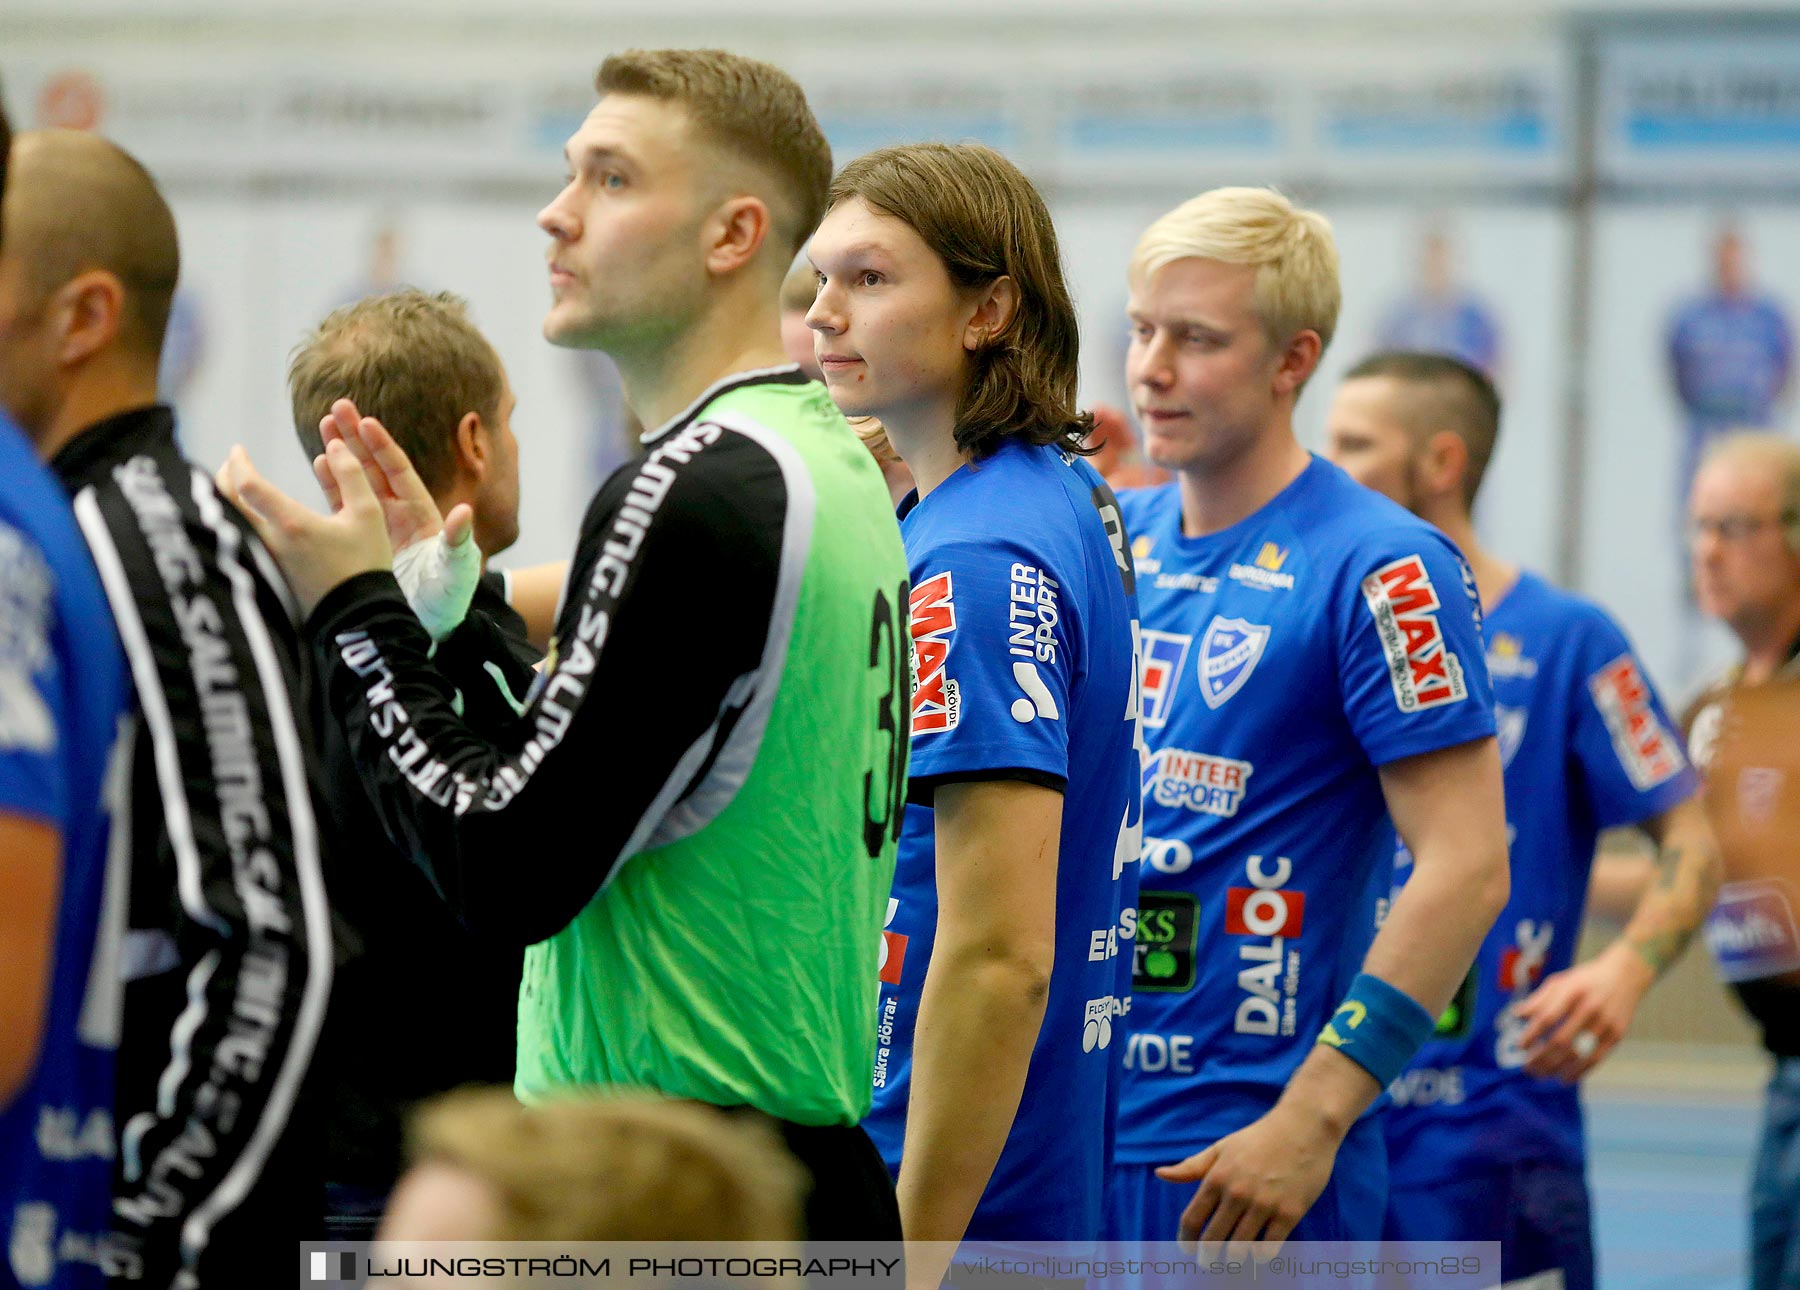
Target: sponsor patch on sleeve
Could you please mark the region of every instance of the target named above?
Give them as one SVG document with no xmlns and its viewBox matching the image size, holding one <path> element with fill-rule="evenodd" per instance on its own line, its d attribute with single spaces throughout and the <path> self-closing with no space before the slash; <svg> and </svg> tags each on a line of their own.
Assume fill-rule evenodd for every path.
<svg viewBox="0 0 1800 1290">
<path fill-rule="evenodd" d="M 911 734 L 915 737 L 934 734 L 956 728 L 961 711 L 957 683 L 948 677 L 945 666 L 956 627 L 952 574 L 949 570 L 921 581 L 911 592 L 909 601 L 916 681 L 912 706 Z"/>
<path fill-rule="evenodd" d="M 1372 617 L 1386 660 L 1392 690 L 1401 712 L 1412 713 L 1463 700 L 1467 694 L 1461 661 L 1447 646 L 1437 616 L 1442 604 L 1421 556 L 1414 554 L 1387 564 L 1364 579 L 1361 590 Z"/>
<path fill-rule="evenodd" d="M 1589 691 L 1606 724 L 1619 762 L 1635 788 L 1642 792 L 1668 781 L 1683 770 L 1686 764 L 1678 741 L 1662 722 L 1655 709 L 1649 687 L 1631 654 L 1622 654 L 1591 675 L 1588 680 Z"/>
<path fill-rule="evenodd" d="M 1054 669 L 1059 658 L 1060 584 L 1043 569 L 1019 561 L 1011 564 L 1008 612 L 1008 652 L 1013 658 L 1011 674 L 1024 695 L 1014 700 L 1009 708 L 1014 720 L 1026 725 L 1037 719 L 1058 720 L 1061 715 L 1057 702 L 1038 670 L 1040 665 Z M 1123 555 L 1122 544 L 1116 550 Z"/>
</svg>

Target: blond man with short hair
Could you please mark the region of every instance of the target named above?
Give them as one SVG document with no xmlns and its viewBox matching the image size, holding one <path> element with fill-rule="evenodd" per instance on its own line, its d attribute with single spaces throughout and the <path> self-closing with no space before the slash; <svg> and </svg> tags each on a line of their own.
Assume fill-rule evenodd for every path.
<svg viewBox="0 0 1800 1290">
<path fill-rule="evenodd" d="M 906 706 L 906 565 L 879 471 L 822 389 L 784 357 L 778 325 L 780 281 L 825 206 L 831 154 L 797 84 L 776 68 L 717 50 L 660 50 L 613 55 L 596 77 L 601 99 L 567 143 L 568 183 L 538 217 L 550 239 L 548 340 L 612 355 L 647 451 L 604 483 L 584 519 L 541 678 L 517 722 L 490 733 L 463 721 L 394 577 L 384 509 L 419 486 L 381 424 L 340 401 L 326 463 L 344 506 L 324 520 L 267 486 L 239 453 L 232 466 L 243 497 L 304 601 L 329 690 L 387 826 L 468 925 L 529 946 L 520 1005 L 518 1094 L 532 1102 L 581 1086 L 629 1086 L 771 1114 L 816 1176 L 810 1235 L 844 1239 L 898 1234 L 893 1188 L 860 1121 L 870 1106 L 877 958 L 903 798 Z M 373 491 L 349 441 L 358 441 L 390 496 Z M 445 530 L 467 531 L 462 507 Z"/>
<path fill-rule="evenodd" d="M 1107 1228 L 1115 1239 L 1376 1239 L 1386 1191 L 1379 1127 L 1363 1113 L 1430 1031 L 1508 893 L 1499 762 L 1471 576 L 1444 536 L 1304 450 L 1293 433 L 1293 409 L 1337 323 L 1337 257 L 1327 221 L 1268 189 L 1229 188 L 1201 194 L 1147 229 L 1131 262 L 1127 378 L 1149 460 L 1175 473 L 1173 482 L 1119 499 L 1136 557 L 1143 636 L 1143 714 L 1148 754 L 1132 1019 Z M 1393 825 L 1415 854 L 1416 874 L 1376 935 L 1393 861 Z"/>
</svg>

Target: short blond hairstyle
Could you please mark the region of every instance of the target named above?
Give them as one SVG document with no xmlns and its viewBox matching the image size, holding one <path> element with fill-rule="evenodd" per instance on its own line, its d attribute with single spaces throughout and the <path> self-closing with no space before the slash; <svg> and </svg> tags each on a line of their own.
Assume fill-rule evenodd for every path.
<svg viewBox="0 0 1800 1290">
<path fill-rule="evenodd" d="M 480 1179 L 495 1193 L 501 1228 L 487 1239 L 507 1241 L 791 1241 L 803 1238 L 803 1204 L 811 1181 L 768 1122 L 749 1113 L 730 1115 L 715 1108 L 648 1095 L 571 1096 L 524 1107 L 505 1089 L 468 1087 L 432 1100 L 414 1114 L 408 1142 L 412 1160 L 448 1163 Z"/>
<path fill-rule="evenodd" d="M 1317 212 L 1296 206 L 1286 196 L 1269 187 L 1225 187 L 1202 193 L 1161 216 L 1141 235 L 1127 271 L 1133 287 L 1144 283 L 1165 266 L 1180 259 L 1201 258 L 1255 269 L 1255 308 L 1272 343 L 1282 345 L 1303 329 L 1319 334 L 1322 352 L 1334 334 L 1341 302 L 1337 252 L 1329 220 Z"/>
</svg>

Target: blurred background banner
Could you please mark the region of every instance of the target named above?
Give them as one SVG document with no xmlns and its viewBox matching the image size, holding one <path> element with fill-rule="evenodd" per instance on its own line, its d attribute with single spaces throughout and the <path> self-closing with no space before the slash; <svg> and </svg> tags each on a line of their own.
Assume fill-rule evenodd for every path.
<svg viewBox="0 0 1800 1290">
<path fill-rule="evenodd" d="M 1680 32 L 1619 36 L 1604 43 L 1600 50 L 1598 162 L 1605 178 L 1611 183 L 1690 186 L 1712 182 L 1736 186 L 1763 183 L 1791 189 L 1796 180 L 1795 162 L 1800 156 L 1800 31 L 1762 30 L 1751 33 L 1717 35 Z"/>
</svg>

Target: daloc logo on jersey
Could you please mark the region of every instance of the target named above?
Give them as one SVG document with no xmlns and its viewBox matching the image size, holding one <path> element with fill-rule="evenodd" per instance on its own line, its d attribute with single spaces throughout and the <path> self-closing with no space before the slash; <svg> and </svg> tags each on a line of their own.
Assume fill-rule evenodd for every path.
<svg viewBox="0 0 1800 1290">
<path fill-rule="evenodd" d="M 957 684 L 946 676 L 945 665 L 956 623 L 951 572 L 947 571 L 923 581 L 911 591 L 909 601 L 917 683 L 913 698 L 911 731 L 914 737 L 951 730 L 958 724 L 960 705 Z"/>
<path fill-rule="evenodd" d="M 1145 629 L 1142 634 L 1141 719 L 1144 727 L 1154 729 L 1163 727 L 1167 721 L 1170 707 L 1192 639 L 1189 635 Z"/>
<path fill-rule="evenodd" d="M 1270 627 L 1250 623 L 1245 620 L 1215 616 L 1202 637 L 1199 660 L 1199 680 L 1203 698 L 1208 707 L 1216 710 L 1231 699 L 1246 683 L 1261 657 L 1270 633 Z"/>
</svg>

